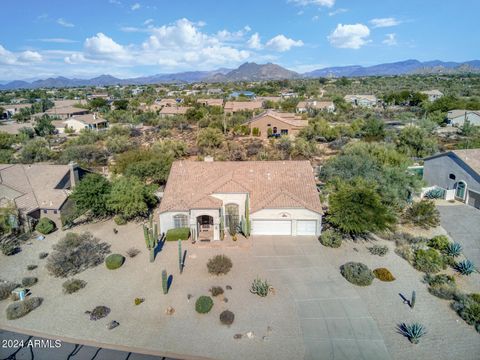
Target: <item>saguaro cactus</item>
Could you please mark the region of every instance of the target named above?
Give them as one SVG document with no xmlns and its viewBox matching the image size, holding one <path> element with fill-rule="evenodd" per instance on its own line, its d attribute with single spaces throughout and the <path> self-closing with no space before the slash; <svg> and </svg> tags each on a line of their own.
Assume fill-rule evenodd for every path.
<svg viewBox="0 0 480 360">
<path fill-rule="evenodd" d="M 412 291 L 412 294 L 410 303 L 410 307 L 413 309 L 415 305 L 416 299 L 416 292 L 414 291 Z"/>
<path fill-rule="evenodd" d="M 166 295 L 168 292 L 168 275 L 166 270 L 162 270 L 162 283 L 163 293 Z"/>
<path fill-rule="evenodd" d="M 182 248 L 181 240 L 179 238 L 178 243 L 178 251 L 179 269 L 180 273 L 182 273 L 183 269 Z"/>
<path fill-rule="evenodd" d="M 155 258 L 155 248 L 157 244 L 158 238 L 158 231 L 157 224 L 152 225 L 152 221 L 150 221 L 150 227 L 146 226 L 148 225 L 143 225 L 144 235 L 145 240 L 147 249 L 150 251 L 150 262 L 153 262 Z"/>
</svg>

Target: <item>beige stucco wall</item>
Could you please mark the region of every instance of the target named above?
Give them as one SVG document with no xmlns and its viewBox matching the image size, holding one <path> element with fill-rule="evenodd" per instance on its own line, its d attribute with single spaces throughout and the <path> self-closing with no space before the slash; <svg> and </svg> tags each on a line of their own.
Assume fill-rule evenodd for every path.
<svg viewBox="0 0 480 360">
<path fill-rule="evenodd" d="M 249 124 L 250 129 L 259 128 L 260 132 L 260 138 L 268 138 L 268 128 L 269 128 L 268 124 L 271 124 L 270 128 L 277 127 L 277 133 L 280 134 L 282 129 L 288 130 L 288 135 L 293 137 L 299 132 L 300 128 L 286 123 L 278 120 L 274 118 L 267 114 L 264 116 L 250 123 Z"/>
</svg>

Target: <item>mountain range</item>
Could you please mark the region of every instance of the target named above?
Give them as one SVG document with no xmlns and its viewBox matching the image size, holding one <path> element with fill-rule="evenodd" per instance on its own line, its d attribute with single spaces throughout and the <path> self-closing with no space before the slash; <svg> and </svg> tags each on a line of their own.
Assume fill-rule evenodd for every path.
<svg viewBox="0 0 480 360">
<path fill-rule="evenodd" d="M 124 79 L 120 79 L 109 75 L 103 75 L 90 79 L 81 79 L 61 77 L 50 78 L 31 82 L 16 80 L 0 85 L 0 90 L 49 88 L 92 86 L 127 85 L 138 85 L 168 83 L 219 82 L 248 81 L 277 80 L 305 78 L 334 77 L 352 77 L 387 76 L 417 74 L 447 74 L 480 73 L 480 60 L 475 60 L 464 62 L 445 62 L 438 60 L 422 62 L 415 60 L 407 60 L 398 62 L 380 64 L 366 67 L 358 65 L 323 68 L 301 74 L 271 63 L 264 64 L 244 63 L 236 69 L 221 68 L 213 71 L 195 71 L 167 74 L 158 74 L 150 76 Z"/>
</svg>

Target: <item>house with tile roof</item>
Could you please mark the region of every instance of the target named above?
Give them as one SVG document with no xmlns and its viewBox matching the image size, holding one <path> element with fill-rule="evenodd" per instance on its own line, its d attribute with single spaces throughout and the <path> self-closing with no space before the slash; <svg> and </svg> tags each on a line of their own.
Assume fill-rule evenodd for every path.
<svg viewBox="0 0 480 360">
<path fill-rule="evenodd" d="M 335 109 L 335 104 L 331 101 L 308 100 L 306 101 L 301 101 L 297 104 L 296 108 L 296 112 L 299 113 L 305 113 L 309 112 L 311 113 L 317 111 L 321 111 L 334 112 L 336 108 Z"/>
<path fill-rule="evenodd" d="M 366 95 L 362 94 L 360 95 L 348 94 L 344 96 L 344 100 L 348 103 L 349 103 L 355 106 L 364 107 L 368 107 L 368 108 L 376 106 L 378 101 L 377 97 L 374 95 Z"/>
<path fill-rule="evenodd" d="M 468 110 L 456 109 L 454 110 L 448 111 L 447 116 L 447 124 L 454 126 L 463 126 L 468 121 L 471 125 L 480 126 L 480 110 Z"/>
<path fill-rule="evenodd" d="M 242 111 L 254 111 L 262 109 L 263 105 L 263 101 L 253 100 L 251 101 L 227 101 L 224 106 L 224 111 L 226 114 L 230 114 Z"/>
<path fill-rule="evenodd" d="M 65 133 L 65 129 L 69 128 L 70 129 L 77 133 L 83 130 L 91 130 L 95 131 L 106 130 L 108 127 L 108 121 L 101 117 L 96 114 L 85 114 L 83 115 L 75 115 L 65 120 L 53 120 L 52 123 L 60 134 Z"/>
<path fill-rule="evenodd" d="M 245 161 L 241 162 L 191 161 L 175 161 L 172 166 L 159 209 L 160 217 L 160 231 L 166 233 L 169 229 L 188 227 L 194 240 L 220 240 L 230 227 L 246 222 L 250 223 L 251 235 L 282 235 L 291 236 L 310 235 L 320 235 L 323 213 L 314 177 L 313 169 L 308 161 Z"/>
<path fill-rule="evenodd" d="M 466 149 L 462 150 L 454 150 L 432 156 L 424 159 L 423 179 L 431 186 L 439 187 L 445 190 L 446 198 L 463 202 L 476 208 L 480 209 L 480 149 Z"/>
<path fill-rule="evenodd" d="M 75 185 L 87 172 L 73 163 L 66 165 L 56 165 L 37 163 L 35 164 L 0 164 L 0 207 L 13 205 L 18 211 L 21 218 L 30 222 L 40 219 L 42 217 L 47 217 L 54 221 L 58 226 L 61 226 L 61 214 L 67 199 L 71 190 Z"/>
<path fill-rule="evenodd" d="M 252 118 L 247 123 L 252 132 L 255 127 L 259 130 L 260 137 L 264 138 L 273 137 L 288 136 L 293 137 L 297 135 L 300 130 L 308 125 L 308 121 L 303 119 L 296 114 L 279 112 L 271 110 L 267 110 L 261 114 Z"/>
</svg>

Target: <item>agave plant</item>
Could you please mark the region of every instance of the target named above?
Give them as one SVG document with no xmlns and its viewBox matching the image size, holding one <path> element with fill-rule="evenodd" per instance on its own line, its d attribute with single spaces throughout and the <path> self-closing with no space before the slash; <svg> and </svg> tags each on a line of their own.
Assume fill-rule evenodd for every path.
<svg viewBox="0 0 480 360">
<path fill-rule="evenodd" d="M 455 269 L 460 273 L 463 275 L 469 275 L 476 271 L 476 269 L 474 263 L 467 259 L 468 260 L 463 260 L 455 264 Z"/>
<path fill-rule="evenodd" d="M 462 248 L 461 244 L 454 242 L 456 243 L 449 243 L 446 248 L 445 251 L 448 256 L 456 257 L 460 255 L 461 254 Z"/>
<path fill-rule="evenodd" d="M 410 342 L 414 344 L 418 344 L 421 337 L 427 333 L 426 329 L 422 324 L 418 323 L 406 324 L 407 323 L 402 323 L 398 325 L 397 326 L 397 331 L 404 336 L 408 338 Z"/>
<path fill-rule="evenodd" d="M 266 297 L 267 296 L 270 289 L 270 286 L 266 280 L 262 280 L 258 278 L 253 281 L 253 282 L 250 289 L 251 293 L 256 294 L 262 297 Z"/>
</svg>

